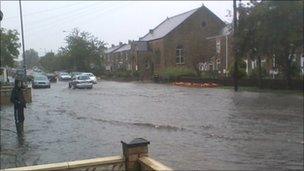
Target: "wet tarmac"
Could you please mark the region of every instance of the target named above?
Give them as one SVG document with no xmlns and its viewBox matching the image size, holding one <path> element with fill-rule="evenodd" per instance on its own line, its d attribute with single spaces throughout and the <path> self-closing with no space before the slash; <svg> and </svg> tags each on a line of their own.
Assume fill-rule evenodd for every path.
<svg viewBox="0 0 304 171">
<path fill-rule="evenodd" d="M 32 89 L 33 102 L 27 105 L 25 122 L 23 135 L 17 135 L 14 123 L 12 106 L 2 108 L 1 115 L 1 168 L 5 168 L 84 159 L 122 154 L 121 140 L 129 141 L 137 137 L 142 137 L 150 141 L 149 154 L 154 158 L 175 169 L 218 170 L 222 169 L 226 170 L 295 169 L 303 169 L 303 97 L 296 95 L 250 92 L 243 91 L 237 93 L 227 89 L 202 89 L 178 87 L 169 85 L 133 82 L 127 83 L 121 82 L 101 81 L 91 90 L 68 89 L 66 82 L 53 83 L 51 89 Z"/>
</svg>

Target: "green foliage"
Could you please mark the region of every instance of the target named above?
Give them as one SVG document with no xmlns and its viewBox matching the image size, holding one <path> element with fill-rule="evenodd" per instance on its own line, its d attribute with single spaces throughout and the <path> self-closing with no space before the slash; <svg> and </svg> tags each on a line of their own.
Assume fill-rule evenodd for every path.
<svg viewBox="0 0 304 171">
<path fill-rule="evenodd" d="M 74 29 L 72 33 L 66 37 L 67 46 L 64 48 L 67 53 L 70 59 L 69 60 L 70 64 L 72 64 L 72 69 L 80 71 L 90 71 L 95 68 L 97 67 L 101 67 L 101 56 L 104 50 L 105 50 L 104 44 L 105 43 L 101 41 L 96 37 L 87 32 L 80 32 L 80 30 L 76 29 Z"/>
<path fill-rule="evenodd" d="M 31 68 L 36 65 L 38 64 L 39 60 L 38 52 L 33 49 L 28 49 L 30 50 L 26 50 L 25 53 L 25 63 L 27 67 L 27 68 Z"/>
<path fill-rule="evenodd" d="M 123 78 L 128 78 L 132 77 L 132 71 L 126 70 L 118 70 L 114 72 L 114 77 Z"/>
<path fill-rule="evenodd" d="M 171 80 L 174 80 L 182 76 L 194 76 L 197 74 L 194 71 L 188 68 L 182 67 L 170 67 L 168 68 L 167 68 L 161 71 L 159 75 L 163 78 Z"/>
<path fill-rule="evenodd" d="M 41 58 L 39 64 L 45 68 L 49 71 L 61 70 L 76 71 L 88 72 L 92 72 L 97 75 L 100 75 L 105 72 L 105 70 L 101 56 L 103 56 L 105 48 L 105 43 L 99 40 L 98 38 L 87 32 L 82 32 L 78 29 L 74 29 L 65 39 L 67 45 L 60 48 L 57 54 L 50 52 Z"/>
<path fill-rule="evenodd" d="M 18 58 L 20 45 L 18 35 L 19 35 L 17 31 L 15 30 L 7 30 L 3 28 L 0 28 L 0 37 L 1 37 L 0 41 L 1 51 L 0 55 L 1 61 L 1 66 L 8 66 L 13 67 L 15 64 L 14 59 Z"/>
<path fill-rule="evenodd" d="M 241 5 L 239 9 L 240 14 L 238 27 L 235 38 L 236 44 L 239 50 L 239 56 L 249 57 L 256 60 L 258 55 L 272 58 L 274 54 L 276 57 L 277 65 L 282 68 L 284 72 L 288 72 L 288 55 L 296 48 L 303 46 L 303 1 L 263 1 L 259 2 L 255 1 L 251 1 L 251 6 L 247 6 Z M 289 76 L 290 73 L 284 74 Z"/>
<path fill-rule="evenodd" d="M 291 77 L 298 78 L 302 79 L 301 78 L 300 72 L 301 73 L 300 65 L 295 62 L 292 62 L 291 65 L 290 69 L 290 73 Z"/>
<path fill-rule="evenodd" d="M 246 63 L 242 60 L 238 62 L 238 71 L 237 75 L 239 79 L 245 78 L 247 77 L 246 68 Z M 233 77 L 234 69 L 234 64 L 230 66 L 229 71 L 229 76 L 232 77 Z"/>
<path fill-rule="evenodd" d="M 249 78 L 256 79 L 260 78 L 259 77 L 259 68 L 257 67 L 255 68 L 254 69 L 250 71 L 249 76 Z M 262 78 L 265 78 L 267 74 L 267 72 L 265 68 L 263 66 L 261 69 L 261 74 Z"/>
</svg>

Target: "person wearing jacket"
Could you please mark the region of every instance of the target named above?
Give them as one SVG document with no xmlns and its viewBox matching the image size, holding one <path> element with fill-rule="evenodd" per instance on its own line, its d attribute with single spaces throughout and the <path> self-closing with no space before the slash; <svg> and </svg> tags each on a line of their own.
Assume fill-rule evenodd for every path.
<svg viewBox="0 0 304 171">
<path fill-rule="evenodd" d="M 16 126 L 23 125 L 24 119 L 24 108 L 26 108 L 26 104 L 24 96 L 22 90 L 22 82 L 18 80 L 15 80 L 15 84 L 11 94 L 11 101 L 14 105 L 14 114 Z"/>
</svg>

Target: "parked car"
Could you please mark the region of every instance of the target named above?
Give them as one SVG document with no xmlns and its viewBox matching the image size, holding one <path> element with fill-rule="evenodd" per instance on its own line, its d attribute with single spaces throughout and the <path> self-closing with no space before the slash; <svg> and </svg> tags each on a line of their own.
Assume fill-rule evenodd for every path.
<svg viewBox="0 0 304 171">
<path fill-rule="evenodd" d="M 47 77 L 48 76 L 42 75 L 34 75 L 33 77 L 32 84 L 32 88 L 50 88 L 51 86 L 50 87 L 50 82 Z"/>
<path fill-rule="evenodd" d="M 57 78 L 55 74 L 50 73 L 46 74 L 46 75 L 50 82 L 57 82 Z"/>
<path fill-rule="evenodd" d="M 72 78 L 83 73 L 84 72 L 71 72 L 70 74 Z"/>
<path fill-rule="evenodd" d="M 86 75 L 90 77 L 90 79 L 93 84 L 97 84 L 97 80 L 95 75 L 92 73 L 82 73 L 82 75 Z"/>
<path fill-rule="evenodd" d="M 67 73 L 59 73 L 59 79 L 60 81 L 64 81 L 71 80 L 71 76 Z"/>
<path fill-rule="evenodd" d="M 93 87 L 93 83 L 91 81 L 90 77 L 86 75 L 78 75 L 74 77 L 73 77 L 72 81 L 69 82 L 69 88 L 74 88 L 72 89 L 79 88 L 85 88 L 92 89 Z"/>
</svg>

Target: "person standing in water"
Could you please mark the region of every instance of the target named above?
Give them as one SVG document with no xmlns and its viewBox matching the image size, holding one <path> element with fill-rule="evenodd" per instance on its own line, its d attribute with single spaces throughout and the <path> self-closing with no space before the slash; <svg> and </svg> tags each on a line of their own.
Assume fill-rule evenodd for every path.
<svg viewBox="0 0 304 171">
<path fill-rule="evenodd" d="M 15 84 L 11 94 L 11 101 L 14 105 L 14 112 L 15 122 L 17 129 L 17 132 L 19 129 L 17 128 L 22 128 L 23 127 L 23 123 L 25 118 L 24 117 L 24 108 L 26 108 L 26 104 L 22 89 L 22 82 L 18 80 L 15 80 Z"/>
</svg>

